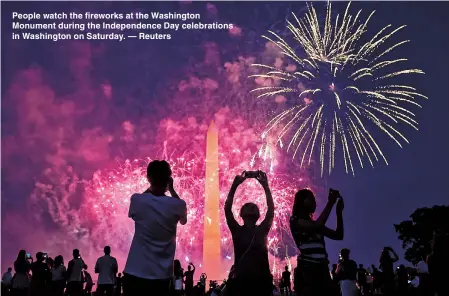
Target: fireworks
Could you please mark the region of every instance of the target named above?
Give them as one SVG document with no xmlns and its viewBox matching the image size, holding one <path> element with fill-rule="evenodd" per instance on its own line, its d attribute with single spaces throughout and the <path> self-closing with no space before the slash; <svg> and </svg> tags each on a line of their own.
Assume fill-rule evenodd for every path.
<svg viewBox="0 0 449 296">
<path fill-rule="evenodd" d="M 145 174 L 146 163 L 152 159 L 127 161 L 121 169 L 106 174 L 102 173 L 97 173 L 91 183 L 87 186 L 85 210 L 90 212 L 89 216 L 93 220 L 106 226 L 112 224 L 116 225 L 108 230 L 96 227 L 95 230 L 103 235 L 105 241 L 114 241 L 115 247 L 121 249 L 129 245 L 132 238 L 134 226 L 132 220 L 128 218 L 129 198 L 134 192 L 143 192 L 148 186 Z M 204 161 L 194 158 L 194 154 L 186 154 L 181 157 L 169 160 L 175 176 L 175 188 L 186 202 L 188 210 L 188 223 L 184 226 L 178 226 L 177 247 L 177 258 L 187 262 L 194 260 L 201 263 L 201 250 L 203 233 L 204 199 Z M 269 251 L 275 257 L 280 257 L 281 262 L 286 247 L 285 244 L 292 246 L 287 238 L 289 231 L 289 218 L 292 206 L 293 197 L 299 185 L 293 186 L 283 177 L 270 174 L 270 181 L 277 213 L 272 229 L 269 235 Z M 242 205 L 249 201 L 255 202 L 259 207 L 263 219 L 266 209 L 265 196 L 262 187 L 254 180 L 247 180 L 237 193 L 233 210 L 235 217 L 239 219 L 239 211 Z M 226 166 L 226 161 L 221 161 L 220 174 L 222 174 L 220 182 L 220 208 L 223 208 L 229 188 L 236 174 L 241 171 Z M 233 257 L 232 241 L 229 230 L 224 219 L 225 214 L 221 213 L 221 242 L 223 258 L 232 261 Z M 289 255 L 295 255 L 295 250 L 291 247 Z M 239 154 L 235 150 L 233 154 Z"/>
<path fill-rule="evenodd" d="M 287 151 L 293 150 L 293 157 L 299 156 L 301 166 L 311 162 L 313 154 L 318 153 L 322 176 L 327 165 L 329 175 L 335 166 L 335 156 L 337 151 L 342 151 L 346 172 L 354 172 L 354 165 L 357 161 L 363 169 L 366 158 L 371 166 L 380 159 L 389 164 L 371 129 L 375 126 L 401 147 L 403 142 L 409 143 L 407 139 L 398 129 L 396 125 L 405 124 L 417 130 L 418 123 L 408 107 L 414 106 L 421 107 L 416 98 L 428 98 L 411 87 L 392 80 L 408 74 L 425 74 L 419 69 L 396 68 L 406 63 L 406 58 L 388 58 L 389 54 L 409 40 L 388 44 L 393 35 L 406 26 L 402 26 L 392 30 L 390 25 L 384 27 L 372 37 L 367 36 L 368 23 L 374 13 L 373 11 L 365 21 L 360 18 L 361 10 L 354 16 L 349 13 L 350 2 L 343 16 L 338 15 L 333 19 L 331 3 L 328 1 L 325 19 L 321 22 L 314 7 L 310 4 L 304 18 L 299 18 L 293 13 L 295 22 L 288 22 L 288 28 L 296 43 L 288 43 L 275 32 L 269 31 L 272 36 L 263 36 L 279 49 L 285 60 L 277 59 L 274 65 L 266 64 L 253 64 L 254 67 L 266 72 L 249 76 L 264 80 L 263 85 L 252 90 L 258 97 L 295 95 L 294 106 L 288 108 L 273 118 L 262 135 L 263 138 L 270 134 L 275 134 L 277 138 L 276 144 L 282 145 L 282 138 L 287 137 Z"/>
<path fill-rule="evenodd" d="M 38 183 L 33 194 L 34 202 L 47 205 L 45 210 L 67 235 L 65 240 L 72 238 L 86 243 L 79 248 L 83 250 L 83 258 L 95 258 L 104 245 L 111 245 L 122 267 L 126 258 L 134 231 L 133 221 L 128 217 L 129 201 L 132 194 L 145 191 L 148 186 L 146 175 L 146 167 L 151 158 L 124 161 L 116 170 L 104 169 L 96 172 L 90 180 L 82 180 L 73 174 L 73 170 L 63 171 L 49 170 L 46 174 L 46 182 Z M 297 190 L 310 185 L 307 179 L 298 172 L 294 176 L 282 174 L 280 168 L 269 171 L 276 153 L 275 148 L 271 151 L 272 159 L 267 163 L 257 159 L 251 160 L 251 151 L 255 151 L 254 142 L 246 140 L 255 137 L 246 130 L 246 124 L 232 125 L 226 119 L 225 124 L 229 129 L 220 129 L 220 152 L 219 159 L 220 181 L 220 209 L 224 209 L 224 202 L 236 174 L 248 169 L 263 169 L 267 171 L 276 209 L 276 216 L 268 240 L 272 272 L 277 275 L 296 253 L 296 248 L 290 236 L 289 221 L 294 195 Z M 169 145 L 166 141 L 160 157 L 168 160 L 172 168 L 175 182 L 174 186 L 179 195 L 186 201 L 188 212 L 188 224 L 178 227 L 176 257 L 183 262 L 195 262 L 201 270 L 202 256 L 205 188 L 205 156 L 201 149 L 193 151 L 167 153 Z M 255 179 L 249 179 L 236 192 L 233 210 L 236 219 L 242 223 L 238 213 L 243 204 L 250 201 L 259 205 L 262 220 L 266 211 L 266 201 L 263 189 Z M 234 261 L 231 235 L 225 221 L 224 213 L 220 212 L 220 221 L 222 258 L 224 263 L 223 267 L 227 270 Z M 185 130 L 196 129 L 188 126 L 177 125 L 179 134 Z M 243 128 L 247 136 L 236 136 L 236 128 Z M 179 138 L 172 132 L 169 143 L 178 138 L 181 142 L 186 138 Z M 81 199 L 82 203 L 78 208 L 73 204 Z M 203 126 L 197 126 L 197 130 L 202 130 Z"/>
</svg>

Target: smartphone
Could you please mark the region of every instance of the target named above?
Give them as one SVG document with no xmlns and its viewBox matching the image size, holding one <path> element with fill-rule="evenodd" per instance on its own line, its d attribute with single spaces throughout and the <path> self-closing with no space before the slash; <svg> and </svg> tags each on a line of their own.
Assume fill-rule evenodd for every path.
<svg viewBox="0 0 449 296">
<path fill-rule="evenodd" d="M 26 259 L 31 259 L 31 253 L 27 253 L 26 255 Z"/>
<path fill-rule="evenodd" d="M 260 174 L 260 172 L 258 171 L 244 171 L 243 176 L 247 178 L 258 178 Z"/>
<path fill-rule="evenodd" d="M 43 253 L 43 257 L 44 259 L 48 259 L 48 253 Z"/>
<path fill-rule="evenodd" d="M 335 190 L 331 188 L 329 190 L 329 194 L 337 197 L 338 199 L 340 196 L 340 194 L 338 190 Z"/>
</svg>

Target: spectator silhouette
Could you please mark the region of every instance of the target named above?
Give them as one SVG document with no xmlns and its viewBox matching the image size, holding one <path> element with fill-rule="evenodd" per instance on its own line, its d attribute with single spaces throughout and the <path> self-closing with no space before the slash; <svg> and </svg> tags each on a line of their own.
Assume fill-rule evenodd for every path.
<svg viewBox="0 0 449 296">
<path fill-rule="evenodd" d="M 36 261 L 31 264 L 32 278 L 30 285 L 30 296 L 39 296 L 47 294 L 47 282 L 49 278 L 49 269 L 47 263 L 43 261 L 45 261 L 44 255 L 41 251 L 36 254 Z"/>
<path fill-rule="evenodd" d="M 200 277 L 200 291 L 201 295 L 205 295 L 206 293 L 206 287 L 207 275 L 204 273 L 202 273 Z M 232 266 L 231 269 L 232 270 L 234 266 Z"/>
<path fill-rule="evenodd" d="M 282 289 L 287 291 L 287 295 L 290 295 L 292 291 L 291 290 L 291 274 L 289 270 L 288 266 L 285 266 L 285 269 L 283 273 L 282 274 Z"/>
<path fill-rule="evenodd" d="M 180 261 L 176 259 L 173 263 L 173 271 L 174 295 L 179 296 L 181 295 L 183 286 L 183 280 L 184 272 L 182 267 Z"/>
<path fill-rule="evenodd" d="M 129 217 L 135 221 L 135 231 L 125 267 L 123 288 L 125 296 L 133 296 L 146 295 L 149 290 L 155 295 L 164 296 L 169 293 L 171 279 L 173 272 L 173 263 L 176 246 L 176 233 L 178 221 L 183 225 L 187 223 L 187 214 L 186 203 L 180 199 L 173 186 L 172 172 L 169 165 L 166 161 L 160 161 L 154 160 L 147 166 L 147 178 L 151 186 L 142 194 L 134 194 L 131 198 L 129 212 Z M 167 188 L 170 192 L 171 197 L 165 195 Z"/>
<path fill-rule="evenodd" d="M 85 264 L 81 257 L 78 249 L 73 249 L 73 259 L 69 261 L 67 271 L 67 289 L 66 293 L 71 296 L 81 296 L 83 293 L 83 268 Z"/>
<path fill-rule="evenodd" d="M 53 268 L 51 270 L 51 274 L 52 280 L 50 286 L 51 293 L 49 293 L 53 296 L 60 296 L 64 295 L 64 291 L 66 284 L 66 280 L 65 282 L 67 270 L 65 266 L 64 265 L 63 256 L 59 255 L 55 257 L 54 264 Z"/>
<path fill-rule="evenodd" d="M 95 267 L 95 273 L 99 273 L 97 285 L 96 295 L 103 295 L 106 293 L 107 296 L 113 296 L 116 275 L 118 271 L 118 266 L 116 258 L 111 256 L 111 248 L 108 246 L 104 246 L 104 256 L 100 257 L 97 261 Z"/>
<path fill-rule="evenodd" d="M 351 251 L 348 249 L 342 249 L 340 252 L 340 261 L 337 267 L 336 273 L 337 277 L 340 281 L 341 295 L 344 296 L 358 296 L 359 292 L 357 288 L 357 284 L 356 280 L 357 274 L 357 265 L 355 261 L 351 260 L 349 256 Z"/>
<path fill-rule="evenodd" d="M 381 254 L 379 261 L 382 272 L 382 290 L 383 294 L 388 295 L 393 295 L 394 291 L 394 269 L 393 264 L 399 260 L 397 255 L 394 250 L 390 247 L 384 247 Z"/>
<path fill-rule="evenodd" d="M 381 272 L 377 269 L 375 265 L 371 265 L 372 271 L 372 277 L 373 281 L 372 286 L 373 294 L 380 294 L 380 292 L 382 285 L 382 277 Z"/>
<path fill-rule="evenodd" d="M 196 269 L 192 262 L 188 266 L 188 270 L 186 271 L 184 275 L 185 277 L 185 292 L 186 296 L 191 296 L 194 284 L 194 279 L 193 281 L 195 270 Z"/>
<path fill-rule="evenodd" d="M 332 294 L 332 283 L 328 267 L 329 262 L 325 244 L 324 236 L 336 240 L 342 240 L 344 235 L 343 226 L 343 213 L 344 203 L 339 192 L 334 190 L 330 189 L 327 204 L 320 216 L 315 222 L 312 217 L 316 209 L 316 202 L 314 194 L 309 189 L 304 189 L 296 192 L 290 224 L 291 231 L 295 242 L 300 251 L 298 258 L 298 274 L 295 274 L 295 281 L 300 281 L 300 284 L 295 284 L 297 294 L 302 296 L 321 295 L 328 295 Z M 325 226 L 331 211 L 336 202 L 337 204 L 336 210 L 337 218 L 337 226 L 335 231 Z"/>
<path fill-rule="evenodd" d="M 83 267 L 84 271 L 83 269 L 84 276 L 84 280 L 86 284 L 84 288 L 84 293 L 86 296 L 90 296 L 92 293 L 92 289 L 94 285 L 92 277 L 88 271 L 87 272 L 88 266 L 85 264 Z"/>
<path fill-rule="evenodd" d="M 232 185 L 225 204 L 225 215 L 227 223 L 232 235 L 235 259 L 234 266 L 234 284 L 228 287 L 230 295 L 258 295 L 263 296 L 272 294 L 273 283 L 268 260 L 267 237 L 273 222 L 274 214 L 274 204 L 266 174 L 259 170 L 256 174 L 252 175 L 246 172 L 241 175 L 236 176 Z M 235 193 L 239 185 L 243 183 L 246 179 L 254 177 L 257 179 L 264 189 L 267 202 L 267 211 L 265 219 L 257 227 L 256 223 L 260 217 L 260 213 L 258 207 L 253 203 L 247 203 L 243 205 L 240 211 L 240 215 L 243 220 L 243 226 L 240 226 L 235 219 L 232 212 L 232 206 Z"/>
<path fill-rule="evenodd" d="M 398 268 L 396 274 L 395 279 L 396 277 L 396 284 L 397 290 L 395 295 L 402 296 L 407 296 L 408 294 L 409 282 L 408 284 L 409 276 L 406 268 L 402 263 Z"/>
<path fill-rule="evenodd" d="M 449 286 L 447 282 L 449 278 L 449 235 L 445 234 L 436 234 L 433 239 L 431 247 L 433 251 L 428 255 L 427 262 L 430 279 L 436 296 L 443 296 L 449 295 Z"/>
<path fill-rule="evenodd" d="M 12 273 L 12 269 L 10 266 L 4 274 L 3 273 L 1 287 L 2 291 L 2 295 L 8 295 L 10 291 L 12 284 L 12 280 L 13 276 Z"/>
<path fill-rule="evenodd" d="M 116 283 L 115 294 L 116 296 L 120 296 L 122 291 L 122 274 L 120 273 L 118 273 L 118 275 L 116 279 Z"/>
<path fill-rule="evenodd" d="M 332 288 L 331 286 L 332 294 L 334 296 L 340 296 L 341 293 L 340 292 L 339 280 L 337 276 L 336 272 L 338 265 L 336 264 L 332 264 L 332 268 L 330 274 L 331 274 L 332 284 L 331 282 Z"/>
<path fill-rule="evenodd" d="M 364 295 L 365 294 L 367 293 L 367 272 L 363 265 L 364 264 L 359 264 L 359 266 L 357 270 L 357 282 L 360 288 L 360 294 Z"/>
<path fill-rule="evenodd" d="M 21 250 L 18 254 L 17 258 L 14 264 L 15 275 L 13 276 L 12 291 L 12 295 L 23 296 L 28 296 L 30 283 L 30 278 L 29 273 L 31 266 L 30 261 L 34 261 L 33 260 L 29 253 L 28 255 L 25 250 Z"/>
<path fill-rule="evenodd" d="M 46 260 L 47 265 L 50 271 L 51 271 L 54 266 L 54 259 L 50 257 L 49 256 Z"/>
<path fill-rule="evenodd" d="M 426 264 L 425 260 L 420 260 L 417 264 L 416 266 L 418 282 L 419 282 L 418 290 L 418 294 L 421 296 L 428 296 L 432 295 L 431 288 L 431 286 L 429 274 L 427 263 Z"/>
</svg>

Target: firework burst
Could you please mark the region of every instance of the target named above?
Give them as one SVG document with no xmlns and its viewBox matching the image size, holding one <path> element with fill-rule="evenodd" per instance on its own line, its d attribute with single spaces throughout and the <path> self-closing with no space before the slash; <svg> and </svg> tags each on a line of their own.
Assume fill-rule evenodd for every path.
<svg viewBox="0 0 449 296">
<path fill-rule="evenodd" d="M 299 156 L 301 166 L 311 162 L 313 155 L 318 152 L 322 176 L 327 166 L 329 174 L 335 166 L 335 156 L 338 151 L 342 151 L 346 172 L 354 173 L 354 165 L 357 161 L 363 169 L 367 159 L 371 166 L 381 159 L 387 164 L 387 160 L 371 129 L 376 127 L 401 147 L 408 140 L 398 129 L 398 124 L 405 124 L 417 130 L 418 126 L 415 116 L 409 109 L 413 106 L 421 107 L 416 99 L 427 97 L 417 92 L 415 88 L 393 80 L 408 74 L 425 74 L 420 70 L 400 67 L 408 60 L 404 58 L 388 58 L 389 54 L 410 40 L 401 41 L 393 44 L 389 43 L 393 35 L 406 26 L 391 29 L 391 25 L 387 25 L 371 37 L 367 35 L 369 21 L 373 15 L 374 10 L 365 21 L 360 18 L 361 10 L 355 15 L 349 14 L 350 2 L 347 6 L 342 18 L 339 14 L 333 19 L 332 6 L 328 1 L 324 20 L 321 21 L 314 7 L 310 4 L 303 18 L 299 18 L 293 13 L 294 22 L 286 22 L 295 42 L 289 43 L 273 31 L 269 31 L 271 36 L 262 36 L 278 48 L 284 60 L 277 60 L 274 65 L 266 64 L 253 64 L 252 66 L 264 72 L 249 76 L 265 80 L 265 84 L 252 90 L 259 97 L 278 96 L 295 97 L 294 106 L 288 108 L 273 118 L 262 135 L 274 134 L 277 139 L 276 143 L 281 145 L 284 138 L 287 151 L 293 150 L 293 157 Z"/>
</svg>

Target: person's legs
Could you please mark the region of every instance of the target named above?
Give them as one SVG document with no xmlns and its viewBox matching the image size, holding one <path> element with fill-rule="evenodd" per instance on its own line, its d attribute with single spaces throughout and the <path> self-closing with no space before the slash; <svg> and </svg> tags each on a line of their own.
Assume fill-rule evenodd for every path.
<svg viewBox="0 0 449 296">
<path fill-rule="evenodd" d="M 73 292 L 73 283 L 71 282 L 67 282 L 67 286 L 66 288 L 65 295 L 71 296 L 73 294 L 72 290 Z"/>
<path fill-rule="evenodd" d="M 106 289 L 105 285 L 101 284 L 98 284 L 95 294 L 97 295 L 95 296 L 99 296 L 99 295 L 103 296 L 106 290 Z"/>
<path fill-rule="evenodd" d="M 304 296 L 311 296 L 332 295 L 332 280 L 327 266 L 322 264 L 318 264 L 302 262 L 298 267 L 298 271 L 295 277 L 295 291 L 297 295 Z"/>
<path fill-rule="evenodd" d="M 114 292 L 114 285 L 112 284 L 110 285 L 105 285 L 105 288 L 106 296 L 113 296 Z"/>
<path fill-rule="evenodd" d="M 167 296 L 169 291 L 169 280 L 164 280 L 162 284 L 160 280 L 151 280 L 139 278 L 125 273 L 123 280 L 123 292 L 124 296 Z"/>
<path fill-rule="evenodd" d="M 154 294 L 155 296 L 158 295 L 165 296 L 169 295 L 170 280 L 149 280 L 150 289 L 151 291 L 155 291 Z"/>
</svg>

